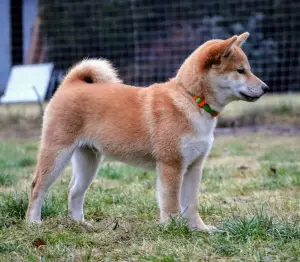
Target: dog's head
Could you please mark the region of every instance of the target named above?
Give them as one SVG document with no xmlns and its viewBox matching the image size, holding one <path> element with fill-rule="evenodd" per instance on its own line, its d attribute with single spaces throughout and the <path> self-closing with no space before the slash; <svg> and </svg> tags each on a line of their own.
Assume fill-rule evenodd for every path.
<svg viewBox="0 0 300 262">
<path fill-rule="evenodd" d="M 238 36 L 234 36 L 226 40 L 211 40 L 205 43 L 201 46 L 187 59 L 178 73 L 178 75 L 188 75 L 185 79 L 190 82 L 191 90 L 195 95 L 199 95 L 199 97 L 203 91 L 207 96 L 215 97 L 213 99 L 221 105 L 225 105 L 234 100 L 243 100 L 251 102 L 255 101 L 268 91 L 268 86 L 251 72 L 251 69 L 247 57 L 241 48 L 250 34 L 246 32 Z"/>
</svg>

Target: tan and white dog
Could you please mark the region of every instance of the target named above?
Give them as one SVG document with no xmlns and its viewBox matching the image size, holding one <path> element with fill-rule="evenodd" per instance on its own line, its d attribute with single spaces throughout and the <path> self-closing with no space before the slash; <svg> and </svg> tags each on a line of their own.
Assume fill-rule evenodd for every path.
<svg viewBox="0 0 300 262">
<path fill-rule="evenodd" d="M 185 61 L 174 78 L 165 83 L 155 84 L 147 88 L 139 88 L 122 84 L 110 62 L 100 59 L 84 60 L 70 70 L 47 107 L 44 117 L 40 149 L 26 219 L 31 222 L 41 222 L 41 208 L 47 191 L 73 156 L 73 175 L 69 190 L 69 213 L 74 220 L 84 221 L 83 204 L 86 191 L 96 176 L 99 166 L 104 156 L 109 156 L 117 160 L 157 170 L 157 194 L 160 210 L 160 221 L 165 222 L 171 216 L 180 213 L 187 219 L 189 228 L 212 232 L 215 228 L 204 223 L 199 214 L 199 189 L 203 164 L 212 146 L 214 138 L 213 134 L 216 123 L 216 116 L 229 102 L 236 100 L 255 101 L 267 91 L 267 85 L 251 73 L 247 58 L 241 47 L 250 34 L 245 33 L 225 40 L 212 40 L 205 43 L 193 52 Z"/>
</svg>

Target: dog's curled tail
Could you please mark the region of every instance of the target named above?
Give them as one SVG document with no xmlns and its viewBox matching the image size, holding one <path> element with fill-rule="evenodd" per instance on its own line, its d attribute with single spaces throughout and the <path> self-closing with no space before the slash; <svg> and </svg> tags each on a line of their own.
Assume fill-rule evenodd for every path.
<svg viewBox="0 0 300 262">
<path fill-rule="evenodd" d="M 119 83 L 123 82 L 119 78 L 117 72 L 109 61 L 104 59 L 85 59 L 73 66 L 66 75 L 62 83 L 63 84 L 67 82 L 70 83 L 76 81 L 82 81 L 88 83 Z"/>
</svg>

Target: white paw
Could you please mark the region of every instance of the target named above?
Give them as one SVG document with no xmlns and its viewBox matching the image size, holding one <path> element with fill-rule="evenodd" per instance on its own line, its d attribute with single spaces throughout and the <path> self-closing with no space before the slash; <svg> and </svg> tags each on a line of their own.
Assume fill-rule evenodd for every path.
<svg viewBox="0 0 300 262">
<path fill-rule="evenodd" d="M 207 227 L 209 231 L 207 232 L 212 233 L 219 232 L 223 232 L 223 231 L 214 226 L 208 225 L 205 226 Z"/>
<path fill-rule="evenodd" d="M 194 230 L 210 233 L 223 232 L 223 231 L 213 226 L 207 225 L 200 225 L 196 226 L 190 226 L 191 231 L 192 230 Z"/>
<path fill-rule="evenodd" d="M 80 221 L 81 224 L 89 228 L 94 228 L 93 224 L 86 221 Z"/>
<path fill-rule="evenodd" d="M 26 214 L 26 222 L 29 224 L 41 224 L 41 214 L 40 212 L 36 212 L 33 208 L 33 210 L 28 210 Z"/>
<path fill-rule="evenodd" d="M 28 219 L 26 220 L 27 224 L 32 225 L 41 225 L 42 221 L 41 223 L 41 220 L 36 220 Z"/>
</svg>

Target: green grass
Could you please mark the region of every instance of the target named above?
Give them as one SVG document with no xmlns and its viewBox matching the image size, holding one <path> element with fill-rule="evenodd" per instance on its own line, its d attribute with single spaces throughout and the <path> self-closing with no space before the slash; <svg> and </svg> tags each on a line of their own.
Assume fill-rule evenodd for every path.
<svg viewBox="0 0 300 262">
<path fill-rule="evenodd" d="M 300 96 L 297 92 L 293 94 L 274 94 L 266 95 L 261 98 L 255 103 L 246 103 L 242 101 L 230 103 L 220 115 L 219 119 L 218 124 L 221 127 L 241 126 L 269 124 L 286 125 L 290 125 L 300 127 Z"/>
<path fill-rule="evenodd" d="M 16 183 L 17 181 L 17 177 L 15 175 L 7 173 L 3 171 L 0 171 L 0 186 L 10 186 Z"/>
<path fill-rule="evenodd" d="M 300 151 L 300 150 L 296 150 L 282 149 L 275 147 L 274 148 L 270 148 L 263 156 L 262 159 L 266 161 L 281 162 L 281 161 L 288 162 L 295 162 L 299 161 Z"/>
<path fill-rule="evenodd" d="M 200 199 L 200 213 L 205 222 L 216 226 L 224 232 L 210 234 L 188 230 L 185 220 L 179 216 L 175 218 L 166 226 L 158 224 L 159 211 L 155 197 L 155 173 L 111 161 L 104 162 L 95 181 L 86 195 L 85 212 L 86 219 L 92 226 L 71 221 L 67 216 L 67 190 L 72 170 L 68 167 L 52 189 L 46 200 L 42 210 L 43 223 L 39 226 L 27 225 L 24 221 L 28 200 L 28 196 L 37 150 L 37 141 L 24 140 L 0 142 L 0 261 L 298 261 L 300 254 L 300 159 L 298 159 L 300 148 L 298 136 L 258 134 L 221 135 L 217 137 L 211 154 L 205 166 Z"/>
</svg>

